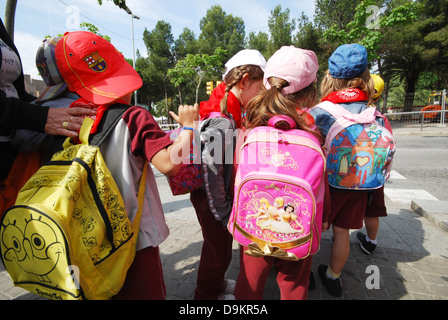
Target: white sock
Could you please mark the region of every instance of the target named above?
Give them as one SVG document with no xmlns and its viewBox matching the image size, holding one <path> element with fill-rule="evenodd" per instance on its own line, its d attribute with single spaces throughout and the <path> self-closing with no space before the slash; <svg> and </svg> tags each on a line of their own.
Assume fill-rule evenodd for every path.
<svg viewBox="0 0 448 320">
<path fill-rule="evenodd" d="M 366 237 L 366 241 L 368 241 L 376 245 L 377 245 L 377 240 L 375 239 L 376 240 L 371 240 L 368 236 L 367 234 Z"/>
<path fill-rule="evenodd" d="M 330 266 L 328 266 L 327 269 L 326 274 L 325 274 L 328 279 L 332 279 L 335 280 L 339 278 L 341 273 L 337 274 L 333 272 L 330 268 Z"/>
</svg>

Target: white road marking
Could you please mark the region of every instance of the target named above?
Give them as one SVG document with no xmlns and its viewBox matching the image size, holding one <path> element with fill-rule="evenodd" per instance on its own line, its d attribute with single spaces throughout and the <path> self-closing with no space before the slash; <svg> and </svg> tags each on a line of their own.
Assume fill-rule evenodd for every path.
<svg viewBox="0 0 448 320">
<path fill-rule="evenodd" d="M 419 199 L 424 200 L 438 200 L 437 198 L 428 192 L 424 190 L 416 189 L 393 189 L 385 187 L 384 191 L 386 196 L 389 197 L 390 200 L 395 202 L 410 203 L 411 200 Z"/>
<path fill-rule="evenodd" d="M 395 170 L 391 170 L 390 174 L 389 179 L 396 180 L 406 180 L 407 178 L 403 176 L 396 171 Z"/>
</svg>

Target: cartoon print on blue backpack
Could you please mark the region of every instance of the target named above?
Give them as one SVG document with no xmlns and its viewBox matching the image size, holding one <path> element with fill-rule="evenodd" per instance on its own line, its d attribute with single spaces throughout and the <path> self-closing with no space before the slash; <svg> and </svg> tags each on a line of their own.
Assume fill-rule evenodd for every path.
<svg viewBox="0 0 448 320">
<path fill-rule="evenodd" d="M 383 185 L 386 179 L 385 171 L 392 159 L 394 142 L 388 131 L 374 124 L 361 125 L 357 124 L 348 127 L 340 132 L 331 143 L 327 161 L 329 176 L 329 183 L 333 186 L 343 188 L 355 189 L 360 188 L 366 189 L 373 188 L 377 188 Z"/>
</svg>

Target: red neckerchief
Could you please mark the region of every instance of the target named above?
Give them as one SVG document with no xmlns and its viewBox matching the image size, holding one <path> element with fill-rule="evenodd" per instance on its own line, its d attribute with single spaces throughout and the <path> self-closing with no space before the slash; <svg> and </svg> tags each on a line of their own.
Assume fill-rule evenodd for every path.
<svg viewBox="0 0 448 320">
<path fill-rule="evenodd" d="M 304 118 L 308 127 L 313 128 L 315 126 L 315 122 L 313 117 L 306 111 L 308 110 L 303 110 L 296 108 L 297 112 Z"/>
<path fill-rule="evenodd" d="M 98 105 L 94 104 L 87 100 L 81 97 L 77 100 L 72 102 L 69 107 L 71 108 L 76 107 L 81 107 L 85 108 L 96 109 L 97 112 L 95 116 L 90 116 L 90 118 L 94 120 L 90 134 L 91 133 L 92 134 L 96 133 L 97 129 L 98 126 L 101 121 L 102 117 L 104 113 L 109 107 L 113 105 L 113 104 L 102 105 Z M 119 99 L 115 102 L 118 103 L 125 103 L 125 102 Z"/>
<path fill-rule="evenodd" d="M 97 113 L 93 116 L 89 116 L 90 118 L 94 120 L 94 122 L 91 129 L 90 134 L 92 134 L 96 133 L 97 129 L 98 126 L 101 121 L 102 117 L 104 113 L 109 107 L 113 105 L 114 104 L 100 105 L 96 105 L 81 97 L 79 99 L 72 102 L 69 107 L 71 108 L 76 107 L 81 107 L 85 108 L 96 109 Z M 74 142 L 76 144 L 80 143 L 80 142 L 79 138 L 76 138 Z M 126 103 L 120 99 L 115 102 L 118 103 Z M 85 117 L 84 115 L 83 118 Z"/>
<path fill-rule="evenodd" d="M 335 103 L 345 103 L 349 102 L 366 101 L 368 100 L 368 97 L 366 93 L 360 89 L 356 88 L 349 88 L 330 93 L 328 96 L 324 97 L 321 101 L 329 101 Z"/>
<path fill-rule="evenodd" d="M 97 114 L 93 116 L 88 116 L 95 121 L 94 122 L 94 123 L 91 130 L 91 134 L 95 133 L 98 125 L 101 120 L 103 113 L 104 115 L 104 110 L 106 110 L 108 106 L 100 106 L 96 105 L 81 97 L 79 99 L 72 102 L 69 107 L 71 108 L 80 107 L 86 108 L 95 109 L 97 110 Z M 83 118 L 85 117 L 84 115 Z"/>
<path fill-rule="evenodd" d="M 208 101 L 200 102 L 200 115 L 201 119 L 211 112 L 221 111 L 220 103 L 225 94 L 226 88 L 226 84 L 223 82 L 215 88 L 212 93 Z M 229 92 L 227 100 L 227 109 L 230 114 L 232 114 L 233 118 L 236 122 L 237 128 L 240 128 L 242 124 L 241 106 L 238 100 L 235 95 L 231 92 Z"/>
</svg>

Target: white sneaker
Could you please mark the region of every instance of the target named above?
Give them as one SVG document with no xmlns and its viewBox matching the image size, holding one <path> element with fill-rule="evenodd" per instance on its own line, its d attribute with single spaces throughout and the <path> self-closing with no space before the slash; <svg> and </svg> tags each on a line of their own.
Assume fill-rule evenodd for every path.
<svg viewBox="0 0 448 320">
<path fill-rule="evenodd" d="M 223 294 L 233 294 L 235 289 L 236 283 L 236 281 L 231 279 L 225 279 L 224 284 Z"/>
</svg>

